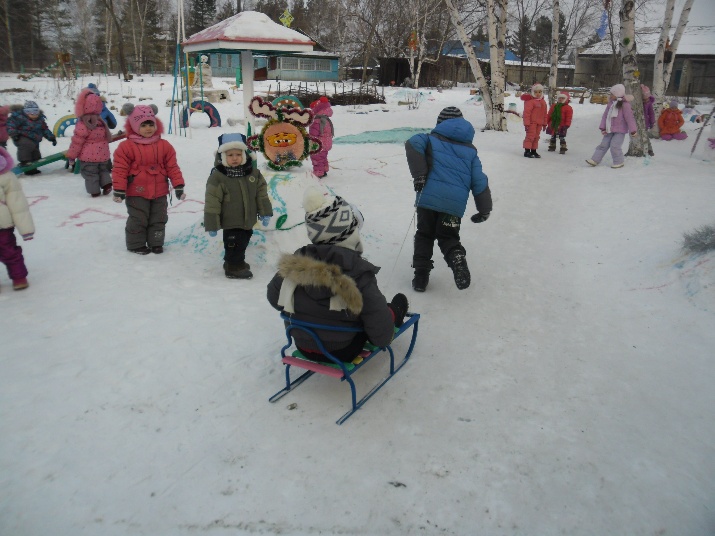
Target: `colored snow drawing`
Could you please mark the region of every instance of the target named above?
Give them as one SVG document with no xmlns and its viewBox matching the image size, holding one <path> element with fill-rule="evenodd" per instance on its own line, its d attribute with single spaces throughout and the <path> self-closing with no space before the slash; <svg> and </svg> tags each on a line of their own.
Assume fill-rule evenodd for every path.
<svg viewBox="0 0 715 536">
<path fill-rule="evenodd" d="M 181 201 L 174 206 L 170 206 L 168 210 L 169 213 L 203 213 L 204 209 L 204 202 L 196 200 L 190 199 L 185 199 L 187 200 Z"/>
<path fill-rule="evenodd" d="M 79 227 L 81 227 L 87 224 L 104 223 L 115 220 L 122 220 L 126 219 L 126 214 L 109 213 L 99 209 L 89 208 L 69 216 L 68 220 L 59 225 L 59 227 L 63 227 L 67 225 L 73 225 Z"/>
<path fill-rule="evenodd" d="M 30 208 L 31 207 L 40 202 L 48 199 L 50 197 L 46 196 L 29 196 L 27 197 L 29 204 Z"/>
<path fill-rule="evenodd" d="M 403 144 L 411 137 L 416 134 L 430 133 L 430 129 L 407 127 L 403 127 L 394 129 L 382 131 L 368 131 L 358 134 L 342 136 L 334 139 L 333 144 L 353 144 L 376 143 L 398 143 Z"/>
</svg>

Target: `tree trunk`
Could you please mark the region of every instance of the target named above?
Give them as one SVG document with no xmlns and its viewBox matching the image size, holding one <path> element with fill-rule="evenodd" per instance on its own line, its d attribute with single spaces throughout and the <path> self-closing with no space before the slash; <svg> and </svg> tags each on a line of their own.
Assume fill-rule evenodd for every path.
<svg viewBox="0 0 715 536">
<path fill-rule="evenodd" d="M 654 58 L 654 72 L 651 93 L 655 98 L 656 105 L 664 101 L 665 87 L 663 77 L 665 66 L 664 60 L 665 46 L 668 39 L 675 5 L 675 0 L 667 0 L 666 2 L 664 19 Z"/>
<path fill-rule="evenodd" d="M 504 40 L 506 28 L 506 14 L 507 0 L 487 0 L 487 10 L 489 25 L 489 30 L 491 78 L 491 103 L 488 122 L 494 130 L 503 131 L 507 130 L 506 116 L 504 112 L 505 66 L 505 44 Z"/>
<path fill-rule="evenodd" d="M 120 22 L 117 17 L 114 10 L 114 0 L 101 0 L 107 9 L 108 13 L 112 20 L 117 31 L 117 44 L 120 68 L 122 75 L 125 80 L 128 78 L 128 74 L 124 50 L 124 44 L 121 26 Z"/>
<path fill-rule="evenodd" d="M 665 66 L 663 74 L 663 97 L 668 89 L 670 79 L 679 43 L 683 33 L 688 23 L 689 14 L 694 0 L 686 0 L 686 1 L 681 12 L 677 28 L 674 36 L 671 42 L 670 48 L 672 53 L 672 60 L 667 64 Z"/>
<path fill-rule="evenodd" d="M 559 55 L 559 17 L 560 15 L 559 0 L 553 0 L 552 30 L 551 43 L 551 64 L 549 76 L 549 100 L 551 104 L 556 103 L 558 65 Z"/>
<path fill-rule="evenodd" d="M 486 122 L 485 129 L 495 129 L 501 125 L 499 121 L 492 123 L 493 115 L 492 111 L 493 107 L 493 103 L 489 87 L 478 62 L 477 58 L 459 14 L 452 0 L 444 0 L 450 14 L 450 17 L 467 56 L 469 64 L 482 93 L 486 118 Z"/>
<path fill-rule="evenodd" d="M 5 23 L 8 51 L 8 56 L 9 58 L 11 71 L 15 72 L 15 61 L 12 37 L 11 25 L 9 4 L 9 0 L 4 0 Z"/>
<path fill-rule="evenodd" d="M 637 51 L 635 39 L 635 0 L 623 0 L 620 12 L 620 34 L 621 56 L 623 68 L 623 78 L 627 93 L 635 97 L 631 103 L 637 126 L 637 132 L 635 136 L 630 137 L 629 146 L 626 156 L 635 156 L 640 157 L 653 154 L 649 138 L 645 126 L 644 113 L 637 61 Z"/>
</svg>

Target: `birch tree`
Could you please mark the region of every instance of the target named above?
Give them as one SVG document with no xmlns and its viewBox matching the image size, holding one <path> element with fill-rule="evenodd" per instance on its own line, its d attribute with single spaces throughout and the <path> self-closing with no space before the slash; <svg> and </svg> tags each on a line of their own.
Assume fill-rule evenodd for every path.
<svg viewBox="0 0 715 536">
<path fill-rule="evenodd" d="M 549 76 L 549 99 L 550 103 L 556 103 L 557 82 L 559 51 L 559 14 L 560 16 L 559 0 L 553 0 L 553 5 L 551 44 L 551 64 Z"/>
<path fill-rule="evenodd" d="M 504 64 L 505 54 L 505 41 L 507 13 L 507 0 L 486 0 L 490 52 L 491 86 L 487 83 L 459 13 L 456 8 L 453 0 L 445 0 L 453 24 L 467 56 L 469 64 L 481 90 L 486 118 L 485 130 L 491 129 L 501 131 L 507 131 L 506 118 L 504 112 L 504 94 L 505 72 Z"/>
<path fill-rule="evenodd" d="M 683 33 L 687 25 L 690 12 L 694 0 L 686 0 L 680 15 L 679 21 L 673 39 L 670 44 L 671 58 L 668 63 L 664 63 L 665 45 L 670 33 L 672 20 L 675 4 L 675 0 L 667 0 L 665 9 L 664 20 L 657 46 L 654 61 L 654 76 L 651 93 L 655 98 L 655 104 L 658 105 L 664 102 L 670 79 L 678 46 Z"/>
<path fill-rule="evenodd" d="M 449 17 L 444 17 L 443 4 L 442 0 L 412 0 L 411 5 L 414 24 L 414 37 L 416 46 L 410 46 L 410 69 L 414 89 L 418 88 L 421 70 L 424 63 L 437 63 L 449 30 Z M 428 34 L 436 35 L 437 39 L 428 39 Z M 431 47 L 433 54 L 428 54 Z"/>
<path fill-rule="evenodd" d="M 648 154 L 653 154 L 650 142 L 645 125 L 643 105 L 637 61 L 637 50 L 635 36 L 635 0 L 623 0 L 619 13 L 620 23 L 620 47 L 624 86 L 626 87 L 626 92 L 634 97 L 631 103 L 637 126 L 637 134 L 630 137 L 629 146 L 626 156 L 633 156 L 642 157 Z"/>
</svg>

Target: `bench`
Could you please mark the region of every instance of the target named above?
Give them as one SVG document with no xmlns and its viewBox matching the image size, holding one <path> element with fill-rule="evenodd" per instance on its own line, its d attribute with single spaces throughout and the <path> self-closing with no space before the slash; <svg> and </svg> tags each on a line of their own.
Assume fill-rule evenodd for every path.
<svg viewBox="0 0 715 536">
<path fill-rule="evenodd" d="M 314 374 L 318 374 L 339 379 L 348 383 L 350 387 L 352 408 L 335 422 L 340 425 L 359 409 L 363 406 L 365 402 L 392 378 L 406 363 L 409 359 L 416 343 L 420 315 L 416 313 L 408 313 L 403 325 L 396 329 L 392 342 L 385 347 L 368 347 L 351 363 L 345 363 L 330 354 L 318 337 L 315 330 L 322 330 L 358 333 L 363 330 L 359 328 L 345 328 L 304 322 L 291 317 L 285 313 L 281 313 L 281 319 L 287 323 L 285 332 L 288 342 L 281 350 L 282 362 L 285 366 L 286 386 L 268 399 L 270 403 L 276 402 Z M 388 352 L 390 361 L 389 375 L 382 379 L 359 400 L 357 400 L 356 389 L 352 376 L 361 368 L 375 357 L 383 352 Z M 300 330 L 311 336 L 316 343 L 321 353 L 333 363 L 320 363 L 304 358 L 298 351 L 290 353 L 287 351 L 294 345 L 293 330 Z M 391 346 L 396 338 L 413 326 L 411 341 L 405 356 L 400 363 L 396 365 L 393 351 Z M 292 366 L 306 371 L 291 381 L 291 370 Z"/>
</svg>

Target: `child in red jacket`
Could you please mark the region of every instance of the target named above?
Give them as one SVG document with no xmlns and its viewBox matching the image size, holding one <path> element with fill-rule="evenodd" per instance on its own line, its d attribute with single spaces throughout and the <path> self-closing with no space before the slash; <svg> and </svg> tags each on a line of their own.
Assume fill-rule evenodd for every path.
<svg viewBox="0 0 715 536">
<path fill-rule="evenodd" d="M 101 118 L 103 103 L 100 97 L 93 93 L 91 89 L 85 88 L 80 93 L 75 104 L 75 114 L 78 119 L 69 149 L 66 154 L 70 165 L 69 169 L 74 170 L 75 159 L 81 162 L 81 174 L 85 181 L 86 191 L 93 197 L 98 197 L 102 194 L 107 195 L 112 191 L 111 163 L 109 146 L 112 136 L 108 126 Z"/>
<path fill-rule="evenodd" d="M 128 115 L 125 127 L 128 138 L 118 146 L 114 154 L 114 163 L 112 173 L 114 193 L 114 201 L 120 203 L 126 198 L 127 211 L 129 215 L 125 229 L 127 249 L 131 252 L 143 255 L 152 252 L 158 254 L 162 253 L 165 236 L 165 227 L 168 220 L 168 207 L 169 181 L 173 187 L 177 198 L 181 200 L 185 200 L 184 187 L 185 182 L 177 162 L 175 150 L 169 142 L 161 138 L 164 127 L 156 116 L 158 109 L 155 105 L 135 105 L 128 103 L 122 107 L 122 115 Z"/>
<path fill-rule="evenodd" d="M 548 112 L 546 133 L 551 135 L 550 143 L 548 149 L 549 153 L 556 151 L 556 138 L 558 134 L 560 141 L 560 154 L 564 154 L 567 150 L 566 137 L 567 131 L 571 124 L 573 114 L 573 110 L 569 103 L 570 99 L 570 95 L 567 91 L 563 91 L 558 94 L 556 103 L 552 104 Z"/>
<path fill-rule="evenodd" d="M 543 95 L 543 86 L 537 83 L 533 85 L 530 94 L 524 94 L 520 97 L 524 102 L 523 122 L 525 127 L 526 135 L 523 143 L 524 153 L 524 157 L 531 158 L 542 158 L 536 151 L 538 144 L 541 130 L 544 129 L 547 123 L 547 107 Z"/>
</svg>

